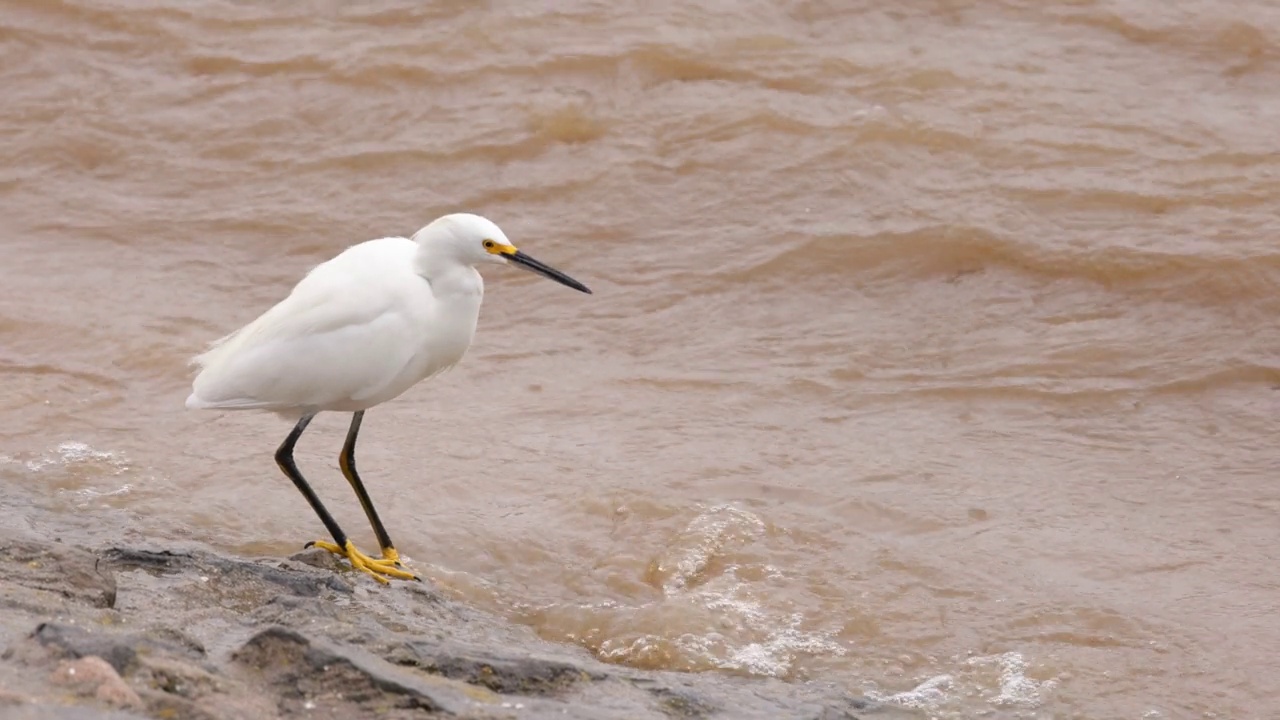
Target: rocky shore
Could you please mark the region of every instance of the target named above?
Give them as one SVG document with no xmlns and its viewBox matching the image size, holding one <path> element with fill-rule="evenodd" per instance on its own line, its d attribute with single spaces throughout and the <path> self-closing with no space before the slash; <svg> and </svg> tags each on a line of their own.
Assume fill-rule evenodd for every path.
<svg viewBox="0 0 1280 720">
<path fill-rule="evenodd" d="M 245 559 L 207 552 L 119 547 L 92 549 L 25 537 L 0 538 L 0 718 L 70 720 L 333 718 L 563 718 L 632 720 L 686 718 L 842 720 L 901 717 L 904 710 L 879 706 L 831 687 L 720 675 L 645 671 L 601 663 L 583 649 L 541 641 L 531 630 L 445 598 L 424 583 L 399 583 L 385 588 L 335 565 L 328 553 L 313 550 L 285 559 Z"/>
</svg>

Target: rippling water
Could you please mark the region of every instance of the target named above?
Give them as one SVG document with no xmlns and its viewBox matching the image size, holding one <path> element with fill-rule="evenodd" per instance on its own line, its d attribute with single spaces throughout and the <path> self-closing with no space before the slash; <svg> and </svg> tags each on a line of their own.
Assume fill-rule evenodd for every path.
<svg viewBox="0 0 1280 720">
<path fill-rule="evenodd" d="M 288 554 L 323 531 L 270 456 L 288 428 L 272 416 L 185 412 L 190 355 L 271 305 L 310 267 L 360 239 L 412 232 L 439 214 L 463 208 L 492 216 L 521 247 L 590 284 L 591 298 L 516 272 L 491 272 L 478 341 L 459 368 L 367 416 L 360 465 L 401 552 L 442 588 L 620 663 L 833 683 L 945 717 L 1264 718 L 1280 714 L 1277 435 L 1280 287 L 1280 5 L 1262 0 L 982 0 L 630 3 L 285 3 L 3 0 L 0 4 L 0 284 L 0 469 L 3 521 L 87 542 L 205 543 L 245 553 Z M 299 462 L 345 527 L 373 544 L 335 462 L 347 419 L 322 415 L 299 448 Z"/>
</svg>

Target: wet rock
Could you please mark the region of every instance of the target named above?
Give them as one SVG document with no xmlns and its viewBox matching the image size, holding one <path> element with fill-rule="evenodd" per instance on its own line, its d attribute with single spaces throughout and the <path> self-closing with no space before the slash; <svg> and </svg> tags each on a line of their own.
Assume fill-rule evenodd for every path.
<svg viewBox="0 0 1280 720">
<path fill-rule="evenodd" d="M 651 691 L 659 700 L 661 709 L 669 716 L 675 718 L 703 718 L 708 717 L 716 711 L 715 707 L 694 696 L 687 693 L 664 687 L 651 689 Z"/>
<path fill-rule="evenodd" d="M 78 627 L 53 623 L 43 623 L 34 630 L 31 637 L 42 646 L 53 647 L 74 658 L 95 657 L 105 660 L 118 673 L 124 673 L 137 655 L 130 638 L 92 634 Z"/>
<path fill-rule="evenodd" d="M 27 541 L 22 545 L 0 542 L 0 547 L 21 548 L 0 557 L 11 574 L 0 577 L 0 600 L 13 599 L 0 619 L 0 689 L 22 689 L 8 704 L 0 696 L 0 717 L 134 720 L 139 717 L 220 720 L 227 718 L 471 718 L 631 720 L 872 720 L 910 714 L 880 707 L 834 688 L 719 675 L 647 671 L 601 663 L 580 647 L 550 644 L 524 628 L 450 600 L 422 584 L 397 584 L 385 589 L 342 566 L 326 566 L 325 556 L 247 560 L 198 551 L 164 551 L 115 548 L 100 554 Z M 60 708 L 69 688 L 82 706 Z"/>
<path fill-rule="evenodd" d="M 31 702 L 31 698 L 14 692 L 0 689 L 0 708 Z"/>
<path fill-rule="evenodd" d="M 0 545 L 0 575 L 6 579 L 4 585 L 11 588 L 16 587 L 46 592 L 71 601 L 99 608 L 108 608 L 114 605 L 117 591 L 113 574 L 100 567 L 101 560 L 89 551 L 56 543 L 40 543 L 31 541 L 9 540 Z"/>
<path fill-rule="evenodd" d="M 136 708 L 142 706 L 142 701 L 134 690 L 126 684 L 111 664 L 96 656 L 86 656 L 73 661 L 62 661 L 53 672 L 52 680 L 55 684 L 71 686 L 83 695 L 94 697 L 109 705 L 124 708 Z"/>
<path fill-rule="evenodd" d="M 196 657 L 203 655 L 203 650 L 197 642 L 188 639 L 179 632 L 171 628 L 158 628 L 149 632 L 124 634 L 92 632 L 82 627 L 49 622 L 38 625 L 31 637 L 41 645 L 55 647 L 74 658 L 95 657 L 105 660 L 118 673 L 127 673 L 140 650 L 163 654 Z"/>
<path fill-rule="evenodd" d="M 591 673 L 567 660 L 539 655 L 506 653 L 500 650 L 416 641 L 405 643 L 404 652 L 392 652 L 393 657 L 398 664 L 420 668 L 430 673 L 484 687 L 499 693 L 518 695 L 560 695 L 575 683 L 602 679 L 603 675 Z"/>
<path fill-rule="evenodd" d="M 146 716 L 127 711 L 102 709 L 94 707 L 57 705 L 53 704 L 31 704 L 15 708 L 5 708 L 1 716 L 5 720 L 148 720 Z"/>
<path fill-rule="evenodd" d="M 265 674 L 271 684 L 295 690 L 313 703 L 339 701 L 388 708 L 417 709 L 452 715 L 463 715 L 476 703 L 492 704 L 497 698 L 492 694 L 479 692 L 463 683 L 411 673 L 359 649 L 307 637 L 298 632 L 282 628 L 269 628 L 251 638 L 233 657 L 236 661 L 250 666 Z"/>
<path fill-rule="evenodd" d="M 350 593 L 353 587 L 334 573 L 301 574 L 267 564 L 250 563 L 213 556 L 203 556 L 197 560 L 194 554 L 168 551 L 157 551 L 122 548 L 111 548 L 104 553 L 104 557 L 113 568 L 133 568 L 146 569 L 157 572 L 180 571 L 199 564 L 232 582 L 238 581 L 236 575 L 247 575 L 254 579 L 273 584 L 294 595 L 314 597 L 327 590 Z"/>
</svg>

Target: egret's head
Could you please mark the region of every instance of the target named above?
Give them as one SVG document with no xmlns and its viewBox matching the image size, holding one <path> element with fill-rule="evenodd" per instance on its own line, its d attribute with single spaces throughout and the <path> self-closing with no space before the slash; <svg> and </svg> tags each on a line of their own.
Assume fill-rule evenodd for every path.
<svg viewBox="0 0 1280 720">
<path fill-rule="evenodd" d="M 443 216 L 424 228 L 417 236 L 420 242 L 428 242 L 434 245 L 439 244 L 450 249 L 456 260 L 474 266 L 484 263 L 511 264 L 547 277 L 571 288 L 590 294 L 590 289 L 565 274 L 538 261 L 517 249 L 496 224 L 484 217 L 467 213 L 457 213 Z"/>
</svg>

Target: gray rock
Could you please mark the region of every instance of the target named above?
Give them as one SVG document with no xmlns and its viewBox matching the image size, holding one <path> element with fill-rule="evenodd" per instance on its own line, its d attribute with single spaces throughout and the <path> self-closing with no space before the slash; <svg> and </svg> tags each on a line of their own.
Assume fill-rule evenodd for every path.
<svg viewBox="0 0 1280 720">
<path fill-rule="evenodd" d="M 155 628 L 143 633 L 108 633 L 92 632 L 82 627 L 49 622 L 38 625 L 32 634 L 32 638 L 41 645 L 57 647 L 67 655 L 76 658 L 95 656 L 103 658 L 120 674 L 128 672 L 140 651 L 198 658 L 204 655 L 204 649 L 199 643 L 170 628 Z"/>
<path fill-rule="evenodd" d="M 408 672 L 360 649 L 309 638 L 293 630 L 277 627 L 264 630 L 251 638 L 234 655 L 235 661 L 248 665 L 264 675 L 269 683 L 305 697 L 341 696 L 344 702 L 423 710 L 450 715 L 465 715 L 473 703 L 469 695 L 488 698 L 484 693 L 469 693 L 467 685 L 423 674 Z"/>
<path fill-rule="evenodd" d="M 234 579 L 238 573 L 253 579 L 280 586 L 284 590 L 296 595 L 316 597 L 324 590 L 352 593 L 352 586 L 333 573 L 303 573 L 293 572 L 267 564 L 246 562 L 215 556 L 204 556 L 201 564 L 207 568 L 220 571 L 224 576 Z M 192 567 L 194 558 L 191 554 L 168 551 L 157 551 L 123 548 L 112 548 L 104 552 L 104 559 L 115 568 L 138 568 L 156 571 L 175 570 Z M 331 553 L 316 550 L 331 557 Z"/>
<path fill-rule="evenodd" d="M 910 714 L 895 708 L 884 708 L 831 687 L 720 675 L 646 671 L 602 663 L 581 648 L 543 642 L 530 630 L 444 598 L 426 586 L 410 584 L 353 592 L 363 578 L 325 562 L 327 555 L 303 554 L 287 560 L 244 560 L 205 552 L 115 548 L 99 553 L 28 541 L 1 544 L 0 573 L 0 602 L 9 601 L 0 625 L 8 642 L 0 656 L 0 693 L 21 689 L 22 700 L 0 704 L 0 719 L 37 717 L 133 720 L 140 717 L 218 720 L 225 718 L 470 718 L 634 720 L 708 719 L 759 720 L 868 720 Z M 64 695 L 45 681 L 56 662 L 94 656 L 104 658 L 145 705 L 142 711 L 120 711 L 84 696 L 65 708 Z"/>
<path fill-rule="evenodd" d="M 100 568 L 100 558 L 84 549 L 66 546 L 59 543 L 42 543 L 33 541 L 11 539 L 0 543 L 0 566 L 22 569 L 6 578 L 5 586 L 45 592 L 73 601 L 101 608 L 109 608 L 114 605 L 117 590 L 113 574 Z"/>
<path fill-rule="evenodd" d="M 571 660 L 527 652 L 523 653 L 509 652 L 501 648 L 488 648 L 458 644 L 413 640 L 404 644 L 401 652 L 392 650 L 388 653 L 398 664 L 420 668 L 426 672 L 484 687 L 498 693 L 551 696 L 564 694 L 576 683 L 602 679 L 607 676 L 598 672 L 593 674 Z"/>
<path fill-rule="evenodd" d="M 40 703 L 8 707 L 0 707 L 0 720 L 147 720 L 147 716 L 127 711 L 109 710 L 85 706 L 70 706 Z"/>
</svg>

